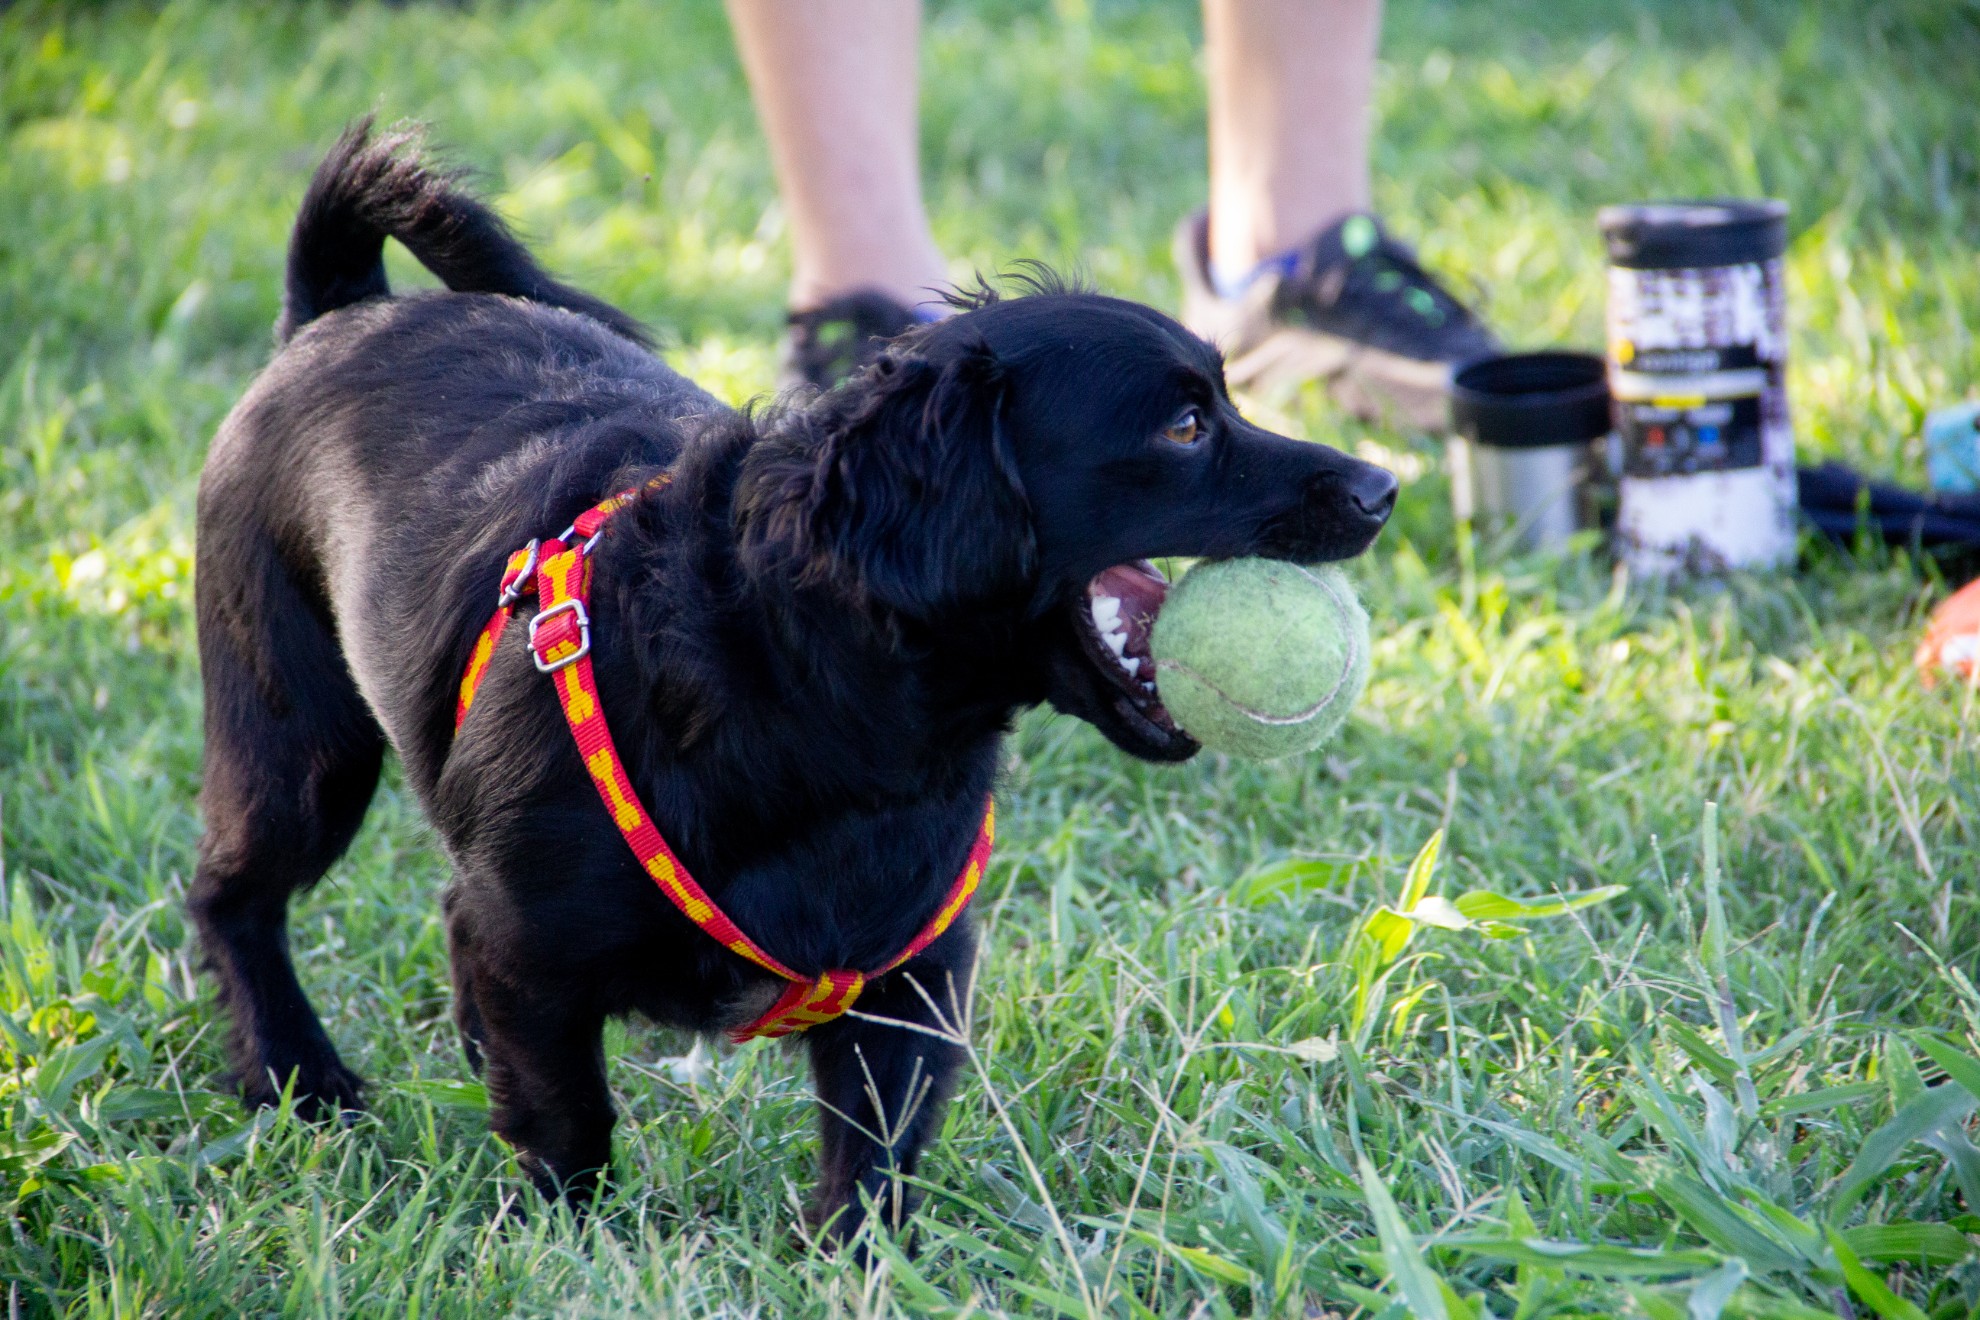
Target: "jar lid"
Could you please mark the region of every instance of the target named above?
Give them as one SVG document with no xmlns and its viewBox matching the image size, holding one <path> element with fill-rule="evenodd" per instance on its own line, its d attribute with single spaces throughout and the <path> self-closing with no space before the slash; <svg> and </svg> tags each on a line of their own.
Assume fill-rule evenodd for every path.
<svg viewBox="0 0 1980 1320">
<path fill-rule="evenodd" d="M 1604 435 L 1612 428 L 1610 396 L 1603 357 L 1566 350 L 1499 355 L 1471 363 L 1454 374 L 1451 392 L 1452 428 L 1481 445 L 1516 448 L 1585 443 Z"/>
<path fill-rule="evenodd" d="M 1706 199 L 1609 206 L 1599 210 L 1598 220 L 1612 265 L 1635 269 L 1681 269 L 1706 268 L 1767 261 L 1785 252 L 1787 203 L 1771 199 Z"/>
</svg>

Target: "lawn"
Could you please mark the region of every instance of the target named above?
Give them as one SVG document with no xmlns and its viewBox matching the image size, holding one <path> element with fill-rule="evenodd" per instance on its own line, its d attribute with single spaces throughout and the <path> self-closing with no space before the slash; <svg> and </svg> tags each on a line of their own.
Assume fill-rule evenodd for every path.
<svg viewBox="0 0 1980 1320">
<path fill-rule="evenodd" d="M 268 354 L 287 226 L 315 156 L 359 112 L 424 118 L 560 271 L 651 321 L 671 362 L 738 402 L 769 389 L 786 264 L 782 221 L 719 5 L 576 0 L 449 4 L 17 3 L 0 11 L 0 1187 L 0 1275 L 10 1314 L 1451 1316 L 1980 1316 L 1980 1152 L 1966 1134 L 1980 1088 L 1979 699 L 1918 684 L 1909 661 L 1920 619 L 1951 585 L 1938 565 L 1874 547 L 1807 545 L 1796 573 L 1665 588 L 1619 575 L 1597 547 L 1537 558 L 1459 539 L 1433 439 L 1352 425 L 1315 393 L 1255 400 L 1258 416 L 1391 462 L 1406 479 L 1398 518 L 1357 571 L 1379 634 L 1369 695 L 1328 752 L 1280 764 L 1137 765 L 1065 718 L 1029 717 L 1011 747 L 968 1078 L 927 1161 L 917 1256 L 881 1241 L 871 1270 L 808 1250 L 795 1225 L 814 1154 L 799 1060 L 771 1046 L 714 1049 L 635 1023 L 608 1039 L 622 1122 L 617 1191 L 590 1222 L 538 1209 L 485 1118 L 452 1033 L 437 896 L 446 867 L 409 798 L 389 775 L 357 844 L 293 920 L 302 977 L 375 1102 L 348 1128 L 245 1115 L 219 1088 L 218 1026 L 180 910 L 198 828 L 199 702 L 190 607 L 193 485 L 211 431 Z M 1980 389 L 1980 10 L 1969 0 L 1843 5 L 1394 0 L 1380 70 L 1379 205 L 1521 345 L 1600 343 L 1603 284 L 1594 208 L 1643 196 L 1770 193 L 1791 202 L 1792 401 L 1804 450 L 1922 483 L 1921 415 Z M 1196 11 L 1189 2 L 936 4 L 925 41 L 925 149 L 936 228 L 960 275 L 1030 257 L 1082 267 L 1106 290 L 1174 307 L 1168 229 L 1204 190 Z M 1482 920 L 1454 930 L 1393 915 L 1427 892 Z"/>
</svg>

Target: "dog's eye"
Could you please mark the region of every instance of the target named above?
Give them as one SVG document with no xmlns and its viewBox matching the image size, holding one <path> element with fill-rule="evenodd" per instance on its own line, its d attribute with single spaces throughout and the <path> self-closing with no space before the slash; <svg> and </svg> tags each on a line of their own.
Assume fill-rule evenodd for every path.
<svg viewBox="0 0 1980 1320">
<path fill-rule="evenodd" d="M 1194 408 L 1186 411 L 1161 432 L 1162 439 L 1181 446 L 1192 446 L 1200 440 L 1204 433 L 1199 414 Z"/>
</svg>

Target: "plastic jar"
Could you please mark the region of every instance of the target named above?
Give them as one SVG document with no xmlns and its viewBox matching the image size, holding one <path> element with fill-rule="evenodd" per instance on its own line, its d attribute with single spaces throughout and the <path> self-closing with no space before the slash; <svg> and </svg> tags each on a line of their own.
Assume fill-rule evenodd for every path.
<svg viewBox="0 0 1980 1320">
<path fill-rule="evenodd" d="M 1607 207 L 1598 216 L 1609 256 L 1608 359 L 1622 467 L 1617 528 L 1617 550 L 1635 572 L 1703 572 L 1781 566 L 1794 556 L 1796 500 L 1794 442 L 1785 389 L 1786 335 L 1783 275 L 1787 207 L 1782 201 L 1717 199 Z"/>
</svg>

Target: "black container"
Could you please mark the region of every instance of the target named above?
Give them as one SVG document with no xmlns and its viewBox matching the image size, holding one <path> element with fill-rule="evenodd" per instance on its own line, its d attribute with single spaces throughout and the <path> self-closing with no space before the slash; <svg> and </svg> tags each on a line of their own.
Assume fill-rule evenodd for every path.
<svg viewBox="0 0 1980 1320">
<path fill-rule="evenodd" d="M 1602 526 L 1613 507 L 1612 462 L 1612 411 L 1604 358 L 1592 354 L 1549 351 L 1503 355 L 1474 362 L 1455 373 L 1451 390 L 1453 500 L 1457 515 L 1497 529 L 1510 527 L 1525 548 L 1557 548 L 1578 531 Z"/>
<path fill-rule="evenodd" d="M 1785 252 L 1787 203 L 1770 199 L 1706 199 L 1694 201 L 1655 202 L 1604 207 L 1597 213 L 1611 265 L 1628 269 L 1689 269 L 1730 266 L 1774 260 Z"/>
</svg>

